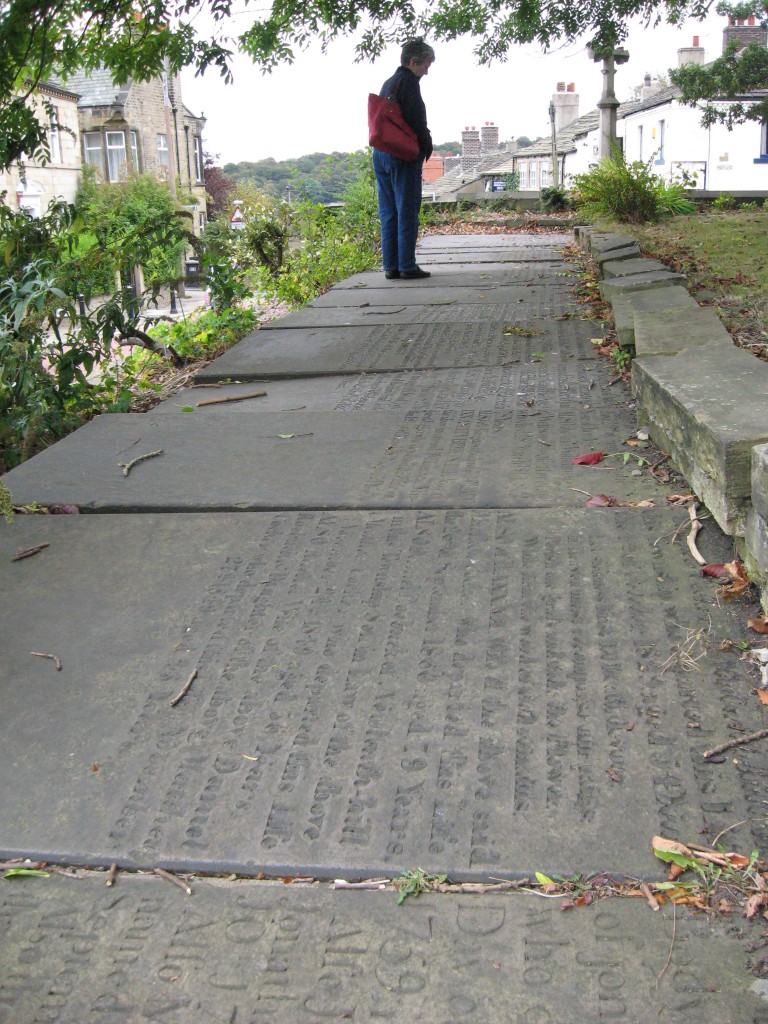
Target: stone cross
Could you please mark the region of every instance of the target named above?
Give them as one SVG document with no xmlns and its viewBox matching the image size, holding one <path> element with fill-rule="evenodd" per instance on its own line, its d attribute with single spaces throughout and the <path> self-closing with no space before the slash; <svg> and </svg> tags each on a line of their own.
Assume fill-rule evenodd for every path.
<svg viewBox="0 0 768 1024">
<path fill-rule="evenodd" d="M 616 65 L 626 63 L 629 59 L 629 54 L 627 50 L 621 47 L 609 48 L 589 47 L 587 52 L 594 62 L 602 61 L 603 65 L 602 71 L 604 78 L 603 90 L 601 98 L 597 105 L 600 112 L 599 129 L 599 160 L 610 157 L 612 146 L 616 141 L 617 110 L 620 104 L 614 92 L 614 80 Z"/>
</svg>

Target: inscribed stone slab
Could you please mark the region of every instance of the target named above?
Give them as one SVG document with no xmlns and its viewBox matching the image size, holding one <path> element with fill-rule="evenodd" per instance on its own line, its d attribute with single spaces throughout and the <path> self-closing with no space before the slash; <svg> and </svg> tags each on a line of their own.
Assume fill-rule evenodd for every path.
<svg viewBox="0 0 768 1024">
<path fill-rule="evenodd" d="M 755 931 L 746 924 L 714 924 L 678 910 L 675 922 L 668 908 L 654 915 L 639 901 L 614 900 L 563 915 L 557 902 L 522 896 L 422 896 L 398 908 L 394 892 L 334 892 L 326 887 L 285 886 L 279 883 L 192 881 L 194 896 L 188 897 L 156 878 L 120 875 L 114 889 L 106 889 L 102 878 L 27 880 L 4 884 L 0 896 L 4 941 L 0 957 L 0 1020 L 12 1024 L 54 1020 L 63 1024 L 192 1024 L 317 1024 L 321 1020 L 407 1024 L 501 1024 L 576 1024 L 607 1019 L 633 1024 L 688 1024 L 695 1020 L 734 1024 L 766 1020 L 760 985 L 744 968 L 744 937 Z"/>
<path fill-rule="evenodd" d="M 714 604 L 713 582 L 702 578 L 683 545 L 658 542 L 680 527 L 678 510 L 538 510 L 527 512 L 418 512 L 19 517 L 0 535 L 2 644 L 0 745 L 11 784 L 0 789 L 0 856 L 22 853 L 44 860 L 333 877 L 398 873 L 415 865 L 461 878 L 599 871 L 658 874 L 649 843 L 655 833 L 686 839 L 743 823 L 728 834 L 734 849 L 768 848 L 763 782 L 768 762 L 765 745 L 752 744 L 721 764 L 704 762 L 700 753 L 741 729 L 754 732 L 762 721 L 758 701 L 744 702 L 753 683 L 750 665 L 712 650 L 691 674 L 674 657 L 688 629 L 711 625 L 713 638 L 740 636 L 742 616 Z M 34 557 L 8 564 L 13 551 L 45 541 L 51 545 Z M 168 705 L 195 669 L 198 675 L 180 704 Z M 56 654 L 63 668 L 31 655 L 30 650 Z M 707 555 L 717 561 L 728 555 L 708 540 Z"/>
<path fill-rule="evenodd" d="M 222 406 L 200 406 L 196 403 L 225 399 L 236 399 L 263 391 L 263 397 L 228 403 L 224 406 L 229 413 L 280 412 L 300 409 L 339 411 L 375 411 L 439 409 L 443 410 L 480 408 L 551 414 L 551 403 L 576 404 L 585 416 L 590 410 L 600 411 L 604 406 L 627 408 L 627 395 L 607 386 L 610 377 L 606 360 L 571 359 L 521 363 L 511 365 L 434 370 L 426 373 L 398 372 L 300 378 L 202 386 L 184 389 L 153 409 L 153 413 L 178 412 L 184 409 L 205 415 Z"/>
<path fill-rule="evenodd" d="M 479 267 L 473 264 L 452 263 L 442 265 L 439 271 L 441 282 L 449 285 L 455 283 L 467 286 L 481 286 L 488 282 L 497 282 L 501 284 L 510 284 L 530 280 L 533 275 L 550 275 L 564 268 L 563 261 L 554 257 L 549 260 L 538 261 L 531 267 L 531 261 L 521 261 L 517 263 L 486 263 Z M 402 287 L 402 281 L 385 279 L 383 269 L 355 274 L 334 285 L 334 290 L 363 288 L 375 286 L 392 290 Z M 432 287 L 432 278 L 408 281 L 409 290 L 414 291 Z"/>
<path fill-rule="evenodd" d="M 371 306 L 453 306 L 479 303 L 495 305 L 532 301 L 537 306 L 543 300 L 551 299 L 553 292 L 564 300 L 569 298 L 568 290 L 573 284 L 556 277 L 554 273 L 546 277 L 529 274 L 527 279 L 514 284 L 501 284 L 494 282 L 481 282 L 477 285 L 460 285 L 451 281 L 447 284 L 436 275 L 432 278 L 433 284 L 429 292 L 423 287 L 412 289 L 409 281 L 404 282 L 395 290 L 391 287 L 366 288 L 361 290 L 343 289 L 332 289 L 311 302 L 306 308 L 342 308 L 350 306 L 365 308 L 364 304 Z"/>
<path fill-rule="evenodd" d="M 172 511 L 182 512 L 275 509 L 374 508 L 455 508 L 577 506 L 585 500 L 572 487 L 592 487 L 625 500 L 645 498 L 657 486 L 650 476 L 635 479 L 619 459 L 608 460 L 599 467 L 573 467 L 570 459 L 591 450 L 618 451 L 626 437 L 626 412 L 604 407 L 599 416 L 585 415 L 578 403 L 528 409 L 522 396 L 519 410 L 439 409 L 398 412 L 254 412 L 248 417 L 226 411 L 170 416 L 155 413 L 102 415 L 6 475 L 5 480 L 16 504 L 72 504 L 87 512 Z M 163 454 L 140 462 L 125 475 L 123 464 L 158 450 Z"/>
<path fill-rule="evenodd" d="M 594 332 L 593 326 L 578 319 L 553 320 L 536 317 L 536 312 L 521 306 L 513 317 L 486 321 L 480 314 L 484 307 L 476 305 L 477 322 L 411 323 L 412 314 L 403 318 L 403 324 L 374 324 L 376 317 L 358 318 L 366 322 L 356 327 L 325 326 L 292 328 L 283 319 L 254 332 L 196 374 L 196 380 L 201 383 L 228 380 L 406 370 L 495 366 L 528 362 L 544 353 L 545 366 L 559 359 L 596 359 L 589 339 Z M 315 316 L 325 313 L 334 316 L 334 311 L 315 311 Z"/>
<path fill-rule="evenodd" d="M 581 313 L 580 307 L 564 288 L 543 286 L 535 289 L 521 289 L 521 296 L 513 302 L 497 303 L 455 303 L 449 300 L 433 301 L 422 291 L 423 304 L 410 305 L 401 301 L 395 294 L 390 304 L 369 308 L 354 309 L 349 307 L 333 309 L 306 307 L 264 325 L 261 330 L 313 327 L 337 327 L 370 325 L 374 321 L 387 324 L 470 323 L 493 321 L 508 323 L 520 322 L 521 313 L 525 320 L 553 318 L 558 315 Z"/>
</svg>

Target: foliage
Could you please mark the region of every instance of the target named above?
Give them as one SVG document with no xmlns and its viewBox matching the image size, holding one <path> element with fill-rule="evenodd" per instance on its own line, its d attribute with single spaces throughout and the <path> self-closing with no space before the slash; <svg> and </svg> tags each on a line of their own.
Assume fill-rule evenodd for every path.
<svg viewBox="0 0 768 1024">
<path fill-rule="evenodd" d="M 416 869 L 403 871 L 401 875 L 393 880 L 393 884 L 399 891 L 397 904 L 401 905 L 408 896 L 417 897 L 420 893 L 430 891 L 433 887 L 445 884 L 448 875 L 427 873 L 421 867 Z"/>
<path fill-rule="evenodd" d="M 720 193 L 712 202 L 712 207 L 715 211 L 720 212 L 734 209 L 736 206 L 736 200 L 732 195 L 725 193 Z"/>
<path fill-rule="evenodd" d="M 75 203 L 79 214 L 90 226 L 96 241 L 94 249 L 111 255 L 97 260 L 96 266 L 100 265 L 102 281 L 106 262 L 113 279 L 117 271 L 127 279 L 136 265 L 143 267 L 146 284 L 151 288 L 175 285 L 181 274 L 181 259 L 193 237 L 185 225 L 190 215 L 177 207 L 167 187 L 151 175 L 134 176 L 122 183 L 99 183 L 92 173 L 86 173 Z M 81 291 L 93 294 L 92 282 L 84 282 Z"/>
<path fill-rule="evenodd" d="M 346 189 L 357 178 L 359 155 L 336 152 L 331 154 L 315 153 L 282 161 L 270 158 L 254 162 L 227 163 L 224 172 L 238 190 L 238 199 L 243 186 L 248 185 L 279 200 L 288 198 L 300 202 L 306 199 L 316 202 L 328 203 L 340 200 Z"/>
<path fill-rule="evenodd" d="M 768 98 L 764 95 L 768 78 L 768 48 L 752 42 L 740 51 L 736 41 L 731 41 L 723 55 L 707 65 L 687 64 L 671 71 L 671 80 L 681 91 L 680 102 L 703 109 L 701 125 L 708 127 L 716 123 L 723 123 L 730 131 L 735 125 L 749 121 L 763 122 L 768 116 Z M 764 94 L 758 101 L 737 98 L 759 91 Z"/>
<path fill-rule="evenodd" d="M 212 358 L 228 348 L 255 328 L 258 321 L 256 313 L 251 309 L 229 309 L 221 313 L 211 309 L 191 318 L 169 322 L 161 322 L 151 328 L 149 333 L 166 347 L 171 347 L 187 360 L 197 360 L 203 358 Z"/>
<path fill-rule="evenodd" d="M 571 204 L 570 198 L 567 190 L 561 186 L 552 186 L 541 188 L 539 206 L 545 212 L 561 212 L 570 208 Z"/>
<path fill-rule="evenodd" d="M 234 183 L 216 163 L 219 155 L 213 156 L 206 152 L 204 156 L 204 176 L 207 199 L 207 209 L 209 217 L 214 218 L 223 214 L 230 215 L 234 194 Z"/>
<path fill-rule="evenodd" d="M 509 172 L 504 175 L 504 187 L 505 191 L 518 191 L 520 188 L 520 181 L 521 179 L 519 171 L 515 170 L 516 171 Z"/>
<path fill-rule="evenodd" d="M 667 183 L 651 172 L 653 157 L 646 163 L 639 161 L 627 164 L 622 151 L 615 147 L 611 156 L 600 161 L 598 165 L 587 173 L 573 176 L 573 194 L 576 207 L 589 219 L 610 218 L 623 222 L 635 224 L 658 220 L 665 216 L 695 213 L 695 205 L 686 197 L 684 186 L 678 182 Z"/>
<path fill-rule="evenodd" d="M 236 305 L 252 293 L 245 270 L 238 262 L 236 252 L 238 233 L 231 229 L 228 220 L 222 219 L 209 222 L 206 226 L 201 239 L 202 274 L 208 289 L 213 309 L 219 313 Z"/>
</svg>

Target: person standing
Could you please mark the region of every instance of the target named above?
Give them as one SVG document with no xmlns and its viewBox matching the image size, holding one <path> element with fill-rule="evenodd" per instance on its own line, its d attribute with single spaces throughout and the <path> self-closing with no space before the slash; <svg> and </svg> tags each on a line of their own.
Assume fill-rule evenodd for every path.
<svg viewBox="0 0 768 1024">
<path fill-rule="evenodd" d="M 406 41 L 401 52 L 401 66 L 383 85 L 379 95 L 397 100 L 405 121 L 416 131 L 420 149 L 418 156 L 412 161 L 401 160 L 375 148 L 373 152 L 373 166 L 376 179 L 384 272 L 387 279 L 410 279 L 427 278 L 431 274 L 417 266 L 415 253 L 419 226 L 419 216 L 422 194 L 422 163 L 431 156 L 433 148 L 432 139 L 427 123 L 426 109 L 420 93 L 420 79 L 427 75 L 435 56 L 434 49 L 419 38 Z"/>
</svg>

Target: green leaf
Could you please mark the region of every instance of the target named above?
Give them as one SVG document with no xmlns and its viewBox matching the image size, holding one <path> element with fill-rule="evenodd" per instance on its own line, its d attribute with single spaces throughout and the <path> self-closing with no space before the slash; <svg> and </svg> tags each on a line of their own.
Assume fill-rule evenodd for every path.
<svg viewBox="0 0 768 1024">
<path fill-rule="evenodd" d="M 287 439 L 294 438 L 296 435 L 292 433 L 283 433 L 276 435 L 278 438 L 283 439 Z"/>
<path fill-rule="evenodd" d="M 540 353 L 536 352 L 538 353 L 532 353 L 532 357 L 535 358 L 543 359 L 545 357 L 545 353 Z"/>
<path fill-rule="evenodd" d="M 535 875 L 537 881 L 541 884 L 555 884 L 551 878 L 540 872 L 536 870 Z"/>
<path fill-rule="evenodd" d="M 3 878 L 8 878 L 20 876 L 29 876 L 50 877 L 50 873 L 46 871 L 37 869 L 30 869 L 19 868 L 15 869 L 10 869 L 3 874 Z"/>
<path fill-rule="evenodd" d="M 183 406 L 180 411 L 185 412 L 195 412 L 194 407 L 190 406 Z"/>
</svg>

